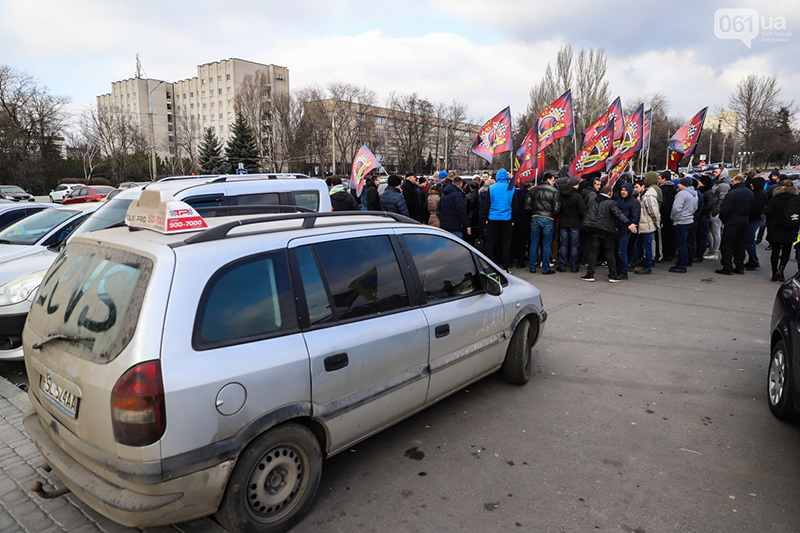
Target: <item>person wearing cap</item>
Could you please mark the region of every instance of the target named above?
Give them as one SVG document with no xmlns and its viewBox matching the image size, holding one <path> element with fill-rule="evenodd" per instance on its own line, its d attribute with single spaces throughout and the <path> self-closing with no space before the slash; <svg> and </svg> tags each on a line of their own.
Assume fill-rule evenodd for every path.
<svg viewBox="0 0 800 533">
<path fill-rule="evenodd" d="M 678 258 L 676 264 L 668 270 L 674 273 L 686 273 L 688 264 L 688 251 L 687 240 L 689 232 L 693 227 L 694 223 L 694 214 L 697 208 L 697 194 L 693 186 L 693 182 L 691 177 L 686 176 L 680 179 L 677 187 L 678 191 L 674 199 L 670 216 L 673 226 L 673 234 L 677 250 Z"/>
<path fill-rule="evenodd" d="M 578 272 L 580 267 L 579 256 L 580 232 L 580 226 L 585 213 L 585 204 L 582 196 L 577 190 L 580 184 L 579 178 L 570 177 L 564 186 L 560 188 L 561 204 L 559 227 L 559 238 L 560 242 L 557 271 L 565 273 L 567 264 L 569 264 L 572 272 Z"/>
<path fill-rule="evenodd" d="M 405 216 L 409 216 L 409 214 L 405 200 L 400 188 L 402 180 L 400 176 L 392 174 L 387 179 L 387 187 L 381 196 L 380 200 L 381 210 L 400 214 Z"/>
</svg>

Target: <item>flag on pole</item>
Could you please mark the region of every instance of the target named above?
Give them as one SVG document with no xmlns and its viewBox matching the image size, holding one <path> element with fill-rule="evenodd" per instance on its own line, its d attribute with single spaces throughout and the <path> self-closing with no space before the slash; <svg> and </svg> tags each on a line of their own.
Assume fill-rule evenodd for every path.
<svg viewBox="0 0 800 533">
<path fill-rule="evenodd" d="M 513 151 L 513 142 L 511 134 L 511 120 L 510 107 L 507 107 L 491 119 L 484 124 L 472 145 L 471 151 L 491 163 L 493 159 L 494 155 L 508 151 Z"/>
<path fill-rule="evenodd" d="M 683 154 L 687 154 L 696 144 L 699 138 L 703 125 L 707 109 L 707 107 L 699 112 L 684 126 L 677 130 L 670 140 L 668 146 L 670 150 Z"/>
<path fill-rule="evenodd" d="M 625 171 L 628 166 L 634 155 L 634 151 L 629 151 L 622 156 L 617 158 L 616 163 L 610 171 L 608 175 L 606 185 L 613 186 L 622 173 Z"/>
<path fill-rule="evenodd" d="M 350 188 L 356 189 L 357 194 L 360 198 L 364 185 L 366 175 L 372 170 L 381 166 L 374 154 L 364 144 L 357 153 L 352 166 L 350 182 Z"/>
<path fill-rule="evenodd" d="M 644 113 L 643 120 L 643 137 L 642 150 L 648 150 L 650 143 L 650 137 L 652 117 L 652 108 Z"/>
<path fill-rule="evenodd" d="M 554 141 L 559 138 L 574 135 L 573 108 L 571 94 L 571 90 L 569 90 L 545 108 L 540 114 L 537 122 L 539 151 L 542 151 Z"/>
<path fill-rule="evenodd" d="M 610 120 L 581 151 L 572 162 L 568 172 L 570 177 L 580 178 L 584 174 L 596 171 L 603 169 L 606 161 L 613 149 L 614 127 L 615 121 Z"/>
<path fill-rule="evenodd" d="M 515 187 L 519 183 L 525 183 L 535 178 L 535 171 L 538 167 L 538 159 L 537 154 L 539 153 L 538 142 L 538 124 L 535 124 L 526 135 L 521 147 L 517 150 L 515 160 L 514 170 L 512 178 L 509 183 L 509 190 Z"/>
<path fill-rule="evenodd" d="M 668 169 L 674 172 L 677 172 L 679 162 L 684 158 L 682 153 L 669 150 L 669 154 Z"/>
<path fill-rule="evenodd" d="M 618 164 L 619 161 L 626 159 L 632 159 L 634 153 L 640 150 L 642 144 L 644 106 L 642 103 L 631 116 L 625 119 L 625 124 L 622 138 L 614 144 L 614 149 L 611 156 L 606 162 L 606 169 L 607 171 Z"/>
<path fill-rule="evenodd" d="M 622 137 L 624 129 L 624 116 L 622 110 L 621 100 L 618 96 L 604 114 L 583 132 L 584 137 L 583 142 L 584 147 L 588 145 L 593 139 L 597 132 L 603 129 L 609 122 L 614 123 L 614 127 L 616 134 L 614 141 L 618 140 Z"/>
</svg>

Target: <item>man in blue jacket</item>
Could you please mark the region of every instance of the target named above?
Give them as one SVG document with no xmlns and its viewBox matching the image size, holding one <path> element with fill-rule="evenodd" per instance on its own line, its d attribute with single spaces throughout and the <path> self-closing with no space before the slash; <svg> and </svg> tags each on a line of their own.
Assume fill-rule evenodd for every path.
<svg viewBox="0 0 800 533">
<path fill-rule="evenodd" d="M 513 234 L 513 218 L 516 213 L 515 205 L 513 201 L 515 189 L 509 189 L 509 177 L 506 169 L 500 169 L 496 175 L 496 183 L 489 188 L 484 208 L 487 221 L 485 246 L 484 250 L 491 258 L 495 251 L 495 247 L 498 242 L 500 247 L 499 253 L 503 269 L 508 273 L 511 260 L 511 242 Z"/>
<path fill-rule="evenodd" d="M 465 195 L 462 189 L 463 180 L 459 177 L 455 177 L 452 183 L 445 186 L 442 192 L 442 196 L 439 202 L 439 210 L 440 228 L 450 232 L 463 239 L 465 233 L 471 235 L 471 230 L 466 208 Z"/>
</svg>

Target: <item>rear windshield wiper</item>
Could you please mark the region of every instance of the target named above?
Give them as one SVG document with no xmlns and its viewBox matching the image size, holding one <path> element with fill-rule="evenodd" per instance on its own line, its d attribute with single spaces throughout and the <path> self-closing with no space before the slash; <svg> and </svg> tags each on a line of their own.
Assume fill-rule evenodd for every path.
<svg viewBox="0 0 800 533">
<path fill-rule="evenodd" d="M 40 342 L 32 344 L 32 349 L 37 350 L 41 349 L 41 347 L 48 343 L 52 341 L 59 340 L 63 340 L 71 342 L 94 342 L 96 338 L 88 337 L 83 337 L 73 336 L 62 334 L 58 334 L 54 335 L 50 335 Z"/>
</svg>

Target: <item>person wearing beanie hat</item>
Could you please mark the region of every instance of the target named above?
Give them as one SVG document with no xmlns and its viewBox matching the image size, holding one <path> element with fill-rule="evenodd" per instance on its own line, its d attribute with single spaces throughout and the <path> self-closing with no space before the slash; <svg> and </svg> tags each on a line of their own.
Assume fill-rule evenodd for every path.
<svg viewBox="0 0 800 533">
<path fill-rule="evenodd" d="M 445 171 L 440 171 L 438 174 L 438 179 L 443 181 L 444 180 L 448 178 L 448 173 Z"/>
<path fill-rule="evenodd" d="M 698 202 L 697 194 L 693 186 L 691 177 L 684 177 L 680 179 L 678 186 L 678 192 L 675 197 L 671 211 L 671 217 L 673 228 L 673 233 L 677 249 L 678 257 L 677 263 L 669 269 L 670 272 L 677 273 L 686 273 L 689 259 L 688 254 L 688 246 L 687 241 L 689 233 L 694 228 L 694 214 L 697 208 Z"/>
<path fill-rule="evenodd" d="M 397 213 L 405 216 L 409 216 L 405 198 L 399 188 L 402 181 L 400 176 L 392 174 L 387 179 L 387 189 L 381 194 L 380 201 L 381 209 L 384 211 Z"/>
</svg>

